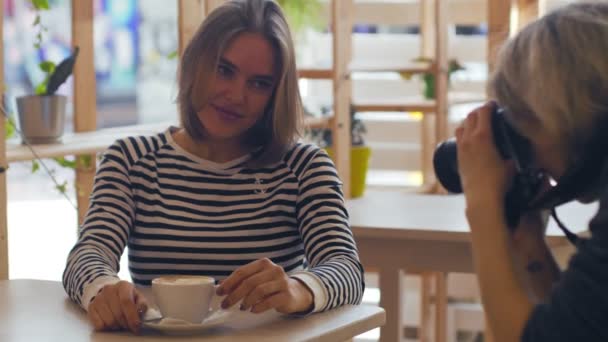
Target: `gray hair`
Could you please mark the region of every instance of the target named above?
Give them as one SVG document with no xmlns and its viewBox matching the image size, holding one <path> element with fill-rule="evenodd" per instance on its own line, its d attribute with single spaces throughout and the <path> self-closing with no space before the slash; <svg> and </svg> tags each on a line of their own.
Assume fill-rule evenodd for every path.
<svg viewBox="0 0 608 342">
<path fill-rule="evenodd" d="M 537 130 L 541 129 L 560 142 L 568 160 L 581 151 L 591 138 L 594 127 L 600 123 L 608 121 L 608 3 L 603 1 L 571 4 L 558 9 L 526 26 L 519 34 L 504 45 L 500 51 L 498 64 L 489 86 L 489 93 L 503 106 L 509 110 L 511 120 L 515 127 L 527 136 L 533 136 Z"/>
<path fill-rule="evenodd" d="M 278 161 L 286 150 L 297 140 L 303 113 L 301 96 L 299 91 L 294 46 L 288 24 L 279 5 L 271 0 L 231 0 L 224 3 L 209 14 L 200 26 L 185 49 L 181 59 L 178 81 L 179 89 L 177 100 L 179 105 L 181 124 L 193 139 L 201 141 L 205 139 L 205 130 L 196 113 L 207 104 L 210 86 L 213 81 L 221 55 L 233 38 L 244 32 L 258 33 L 267 39 L 275 49 L 276 69 L 278 73 L 277 84 L 268 106 L 263 116 L 247 134 L 245 143 L 253 147 L 262 147 L 262 151 L 256 156 L 256 164 Z"/>
</svg>

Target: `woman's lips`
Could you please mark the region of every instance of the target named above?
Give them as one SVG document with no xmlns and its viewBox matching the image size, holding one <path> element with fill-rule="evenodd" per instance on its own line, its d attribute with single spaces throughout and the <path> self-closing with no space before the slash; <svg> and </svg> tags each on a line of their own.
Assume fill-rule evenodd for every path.
<svg viewBox="0 0 608 342">
<path fill-rule="evenodd" d="M 227 121 L 235 121 L 242 118 L 242 115 L 237 112 L 224 107 L 212 104 L 211 106 L 215 109 L 221 119 Z"/>
</svg>

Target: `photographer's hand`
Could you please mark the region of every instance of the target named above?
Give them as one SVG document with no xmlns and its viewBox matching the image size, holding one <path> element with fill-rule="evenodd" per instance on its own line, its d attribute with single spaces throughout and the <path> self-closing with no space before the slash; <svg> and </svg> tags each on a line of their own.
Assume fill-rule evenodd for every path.
<svg viewBox="0 0 608 342">
<path fill-rule="evenodd" d="M 501 158 L 495 146 L 490 122 L 494 104 L 489 103 L 472 112 L 456 130 L 458 162 L 461 184 L 468 204 L 487 204 L 489 202 L 502 205 L 506 193 L 515 173 L 513 165 Z"/>
<path fill-rule="evenodd" d="M 504 197 L 511 182 L 514 173 L 513 166 L 502 160 L 494 144 L 491 122 L 491 115 L 495 105 L 490 103 L 469 114 L 463 123 L 456 131 L 459 171 L 466 201 L 466 214 L 471 230 L 474 265 L 479 281 L 485 309 L 496 341 L 515 341 L 519 340 L 528 317 L 534 305 L 527 294 L 525 287 L 518 278 L 512 255 L 512 237 L 505 222 Z"/>
</svg>

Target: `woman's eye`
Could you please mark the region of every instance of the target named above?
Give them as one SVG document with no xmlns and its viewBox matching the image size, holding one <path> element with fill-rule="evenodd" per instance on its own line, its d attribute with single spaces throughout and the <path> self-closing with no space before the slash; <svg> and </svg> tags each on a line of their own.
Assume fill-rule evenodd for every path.
<svg viewBox="0 0 608 342">
<path fill-rule="evenodd" d="M 272 84 L 269 82 L 268 81 L 254 80 L 253 82 L 252 80 L 252 85 L 255 89 L 262 90 L 268 90 L 272 88 Z"/>
<path fill-rule="evenodd" d="M 219 65 L 217 69 L 217 73 L 220 75 L 227 77 L 232 75 L 232 70 L 225 66 L 221 65 Z"/>
</svg>

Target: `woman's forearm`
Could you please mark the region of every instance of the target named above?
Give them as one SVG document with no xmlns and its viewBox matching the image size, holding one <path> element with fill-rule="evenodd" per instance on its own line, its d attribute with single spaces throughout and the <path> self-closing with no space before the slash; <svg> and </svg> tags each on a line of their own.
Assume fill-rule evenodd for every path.
<svg viewBox="0 0 608 342">
<path fill-rule="evenodd" d="M 549 248 L 543 239 L 538 241 L 530 241 L 515 248 L 514 257 L 517 271 L 528 287 L 533 301 L 537 303 L 541 302 L 545 302 L 553 285 L 559 278 L 560 274 L 560 270 Z"/>
<path fill-rule="evenodd" d="M 533 308 L 533 304 L 526 292 L 525 287 L 518 278 L 516 267 L 513 261 L 509 233 L 502 218 L 502 211 L 499 207 L 494 210 L 472 210 L 468 207 L 467 212 L 479 214 L 467 215 L 471 226 L 472 233 L 472 245 L 475 269 L 478 275 L 484 306 L 496 342 L 514 342 L 519 341 L 527 320 Z"/>
</svg>

